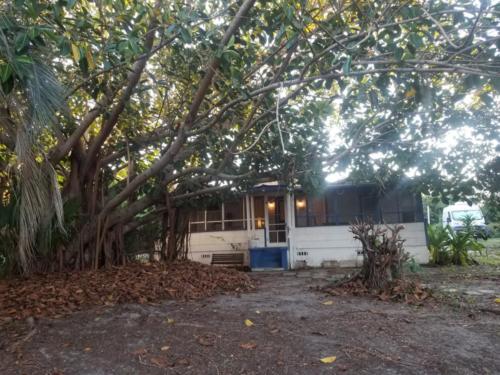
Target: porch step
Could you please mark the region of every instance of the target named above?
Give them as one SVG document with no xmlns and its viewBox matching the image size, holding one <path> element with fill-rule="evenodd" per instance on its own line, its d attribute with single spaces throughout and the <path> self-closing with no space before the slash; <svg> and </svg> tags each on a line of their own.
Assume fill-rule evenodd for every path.
<svg viewBox="0 0 500 375">
<path fill-rule="evenodd" d="M 244 263 L 244 254 L 242 253 L 224 253 L 222 254 L 212 254 L 211 264 L 214 265 L 221 265 L 242 266 Z"/>
</svg>

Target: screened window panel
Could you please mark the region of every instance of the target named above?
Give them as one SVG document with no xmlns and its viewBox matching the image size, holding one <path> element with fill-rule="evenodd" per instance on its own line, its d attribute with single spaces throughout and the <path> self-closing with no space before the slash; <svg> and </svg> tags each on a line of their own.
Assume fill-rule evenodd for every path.
<svg viewBox="0 0 500 375">
<path fill-rule="evenodd" d="M 338 192 L 337 199 L 337 224 L 342 225 L 347 225 L 353 222 L 358 218 L 361 219 L 360 205 L 358 193 L 356 190 L 344 189 Z"/>
<path fill-rule="evenodd" d="M 191 233 L 204 232 L 205 230 L 205 224 L 204 222 L 200 223 L 195 223 L 191 222 L 190 225 L 190 231 Z"/>
<path fill-rule="evenodd" d="M 305 227 L 308 225 L 307 214 L 307 202 L 306 198 L 304 194 L 300 194 L 299 196 L 298 193 L 295 197 L 295 201 L 296 225 L 298 227 Z"/>
<path fill-rule="evenodd" d="M 382 218 L 384 223 L 396 223 L 400 222 L 399 213 L 398 194 L 394 192 L 387 193 L 382 199 L 381 204 Z"/>
<path fill-rule="evenodd" d="M 264 203 L 264 197 L 262 196 L 256 196 L 258 197 L 254 197 L 254 206 L 255 224 L 255 228 L 258 229 L 263 229 L 265 228 L 265 224 Z"/>
<path fill-rule="evenodd" d="M 244 209 L 244 201 L 240 198 L 239 200 L 227 202 L 224 203 L 224 230 L 241 230 L 246 228 L 245 214 Z"/>
<path fill-rule="evenodd" d="M 326 211 L 326 204 L 324 195 L 317 197 L 312 197 L 307 200 L 308 218 L 308 226 L 318 226 L 327 224 Z"/>
</svg>

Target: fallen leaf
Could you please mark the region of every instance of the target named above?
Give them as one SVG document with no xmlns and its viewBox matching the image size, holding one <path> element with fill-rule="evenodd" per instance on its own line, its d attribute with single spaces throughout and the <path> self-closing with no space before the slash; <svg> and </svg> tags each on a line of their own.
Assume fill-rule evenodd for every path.
<svg viewBox="0 0 500 375">
<path fill-rule="evenodd" d="M 175 361 L 175 365 L 178 365 L 189 366 L 190 363 L 188 359 L 184 358 L 180 358 L 182 359 L 179 359 Z"/>
<path fill-rule="evenodd" d="M 175 322 L 175 320 L 170 318 L 167 318 L 166 321 L 167 324 L 174 324 Z"/>
<path fill-rule="evenodd" d="M 145 355 L 147 353 L 147 349 L 143 348 L 140 348 L 136 350 L 131 353 L 131 354 L 136 355 Z"/>
<path fill-rule="evenodd" d="M 500 304 L 500 298 L 496 298 L 495 301 L 495 303 Z"/>
<path fill-rule="evenodd" d="M 170 348 L 170 346 L 162 346 L 160 350 L 163 351 L 168 351 Z"/>
<path fill-rule="evenodd" d="M 245 319 L 244 324 L 248 327 L 250 327 L 254 325 L 254 324 L 251 320 L 247 319 Z"/>
<path fill-rule="evenodd" d="M 202 336 L 198 337 L 197 341 L 200 345 L 205 346 L 214 346 L 215 342 L 215 337 L 206 335 L 204 336 Z"/>
<path fill-rule="evenodd" d="M 151 357 L 149 360 L 151 364 L 152 364 L 157 367 L 162 368 L 166 368 L 169 364 L 166 358 L 160 357 Z"/>
<path fill-rule="evenodd" d="M 333 305 L 333 301 L 329 300 L 330 301 L 325 301 L 321 304 L 326 305 Z"/>
<path fill-rule="evenodd" d="M 321 362 L 327 364 L 328 364 L 332 363 L 336 361 L 336 356 L 328 356 L 330 357 L 325 357 L 320 359 Z"/>
<path fill-rule="evenodd" d="M 240 343 L 240 347 L 243 349 L 255 349 L 257 345 L 255 342 L 248 342 L 246 343 Z"/>
</svg>

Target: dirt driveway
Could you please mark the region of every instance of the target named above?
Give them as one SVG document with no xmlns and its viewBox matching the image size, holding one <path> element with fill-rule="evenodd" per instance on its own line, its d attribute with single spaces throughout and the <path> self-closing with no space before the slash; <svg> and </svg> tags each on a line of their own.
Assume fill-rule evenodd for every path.
<svg viewBox="0 0 500 375">
<path fill-rule="evenodd" d="M 456 305 L 433 304 L 420 307 L 381 301 L 367 297 L 329 297 L 311 288 L 325 282 L 330 275 L 326 271 L 299 273 L 254 274 L 259 285 L 256 292 L 239 296 L 226 295 L 193 302 L 166 302 L 160 305 L 123 305 L 76 313 L 63 319 L 43 319 L 19 332 L 19 326 L 4 331 L 0 338 L 0 374 L 281 374 L 500 374 L 500 316 L 493 312 L 471 312 Z M 500 290 L 499 282 L 489 284 L 484 300 L 487 304 Z M 320 358 L 335 356 L 337 361 L 329 364 L 321 363 Z M 446 289 L 446 278 L 441 278 L 440 287 Z"/>
</svg>

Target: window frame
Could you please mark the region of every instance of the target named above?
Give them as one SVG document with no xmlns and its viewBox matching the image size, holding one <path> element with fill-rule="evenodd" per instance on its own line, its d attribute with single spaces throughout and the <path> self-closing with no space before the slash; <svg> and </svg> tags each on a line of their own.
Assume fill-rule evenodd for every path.
<svg viewBox="0 0 500 375">
<path fill-rule="evenodd" d="M 196 233 L 216 232 L 229 231 L 236 231 L 247 230 L 246 201 L 243 196 L 240 200 L 242 209 L 242 219 L 225 219 L 225 211 L 224 206 L 225 202 L 220 202 L 220 220 L 207 220 L 207 212 L 212 210 L 208 210 L 205 206 L 205 208 L 197 211 L 202 211 L 204 219 L 203 221 L 189 221 L 189 234 Z M 242 228 L 226 229 L 225 222 L 235 222 L 242 223 Z M 192 231 L 192 225 L 199 225 L 203 223 L 203 230 Z M 220 229 L 212 230 L 214 229 L 208 229 L 209 224 L 217 224 L 220 223 Z"/>
<path fill-rule="evenodd" d="M 335 195 L 330 199 L 327 198 L 327 194 L 335 194 L 336 191 L 342 189 L 351 189 L 357 193 L 357 212 L 353 213 L 352 217 L 360 217 L 365 220 L 370 213 L 376 216 L 371 218 L 378 224 L 388 223 L 384 218 L 384 211 L 382 205 L 383 199 L 392 193 L 395 194 L 396 211 L 386 212 L 388 214 L 397 214 L 397 221 L 394 223 L 415 223 L 423 221 L 423 210 L 421 207 L 421 199 L 417 193 L 413 193 L 402 189 L 393 191 L 383 195 L 375 194 L 375 191 L 370 191 L 371 187 L 359 186 L 353 186 L 349 187 L 344 187 L 328 189 L 322 193 L 321 197 L 324 201 L 325 206 L 326 224 L 311 225 L 311 216 L 309 211 L 310 203 L 310 197 L 302 191 L 295 192 L 293 201 L 295 220 L 295 227 L 299 228 L 329 226 L 348 226 L 349 224 L 339 223 L 339 214 L 337 211 L 339 195 Z M 413 220 L 403 220 L 404 214 L 410 212 L 410 210 L 401 210 L 401 199 L 410 197 L 412 202 L 411 209 Z M 299 219 L 297 205 L 297 199 L 305 199 L 306 204 L 305 211 L 305 224 L 299 225 Z M 374 208 L 372 211 L 366 210 L 363 200 L 364 198 L 377 199 L 372 204 Z M 301 220 L 304 221 L 304 214 L 301 214 Z M 333 203 L 333 207 L 329 206 Z"/>
</svg>

